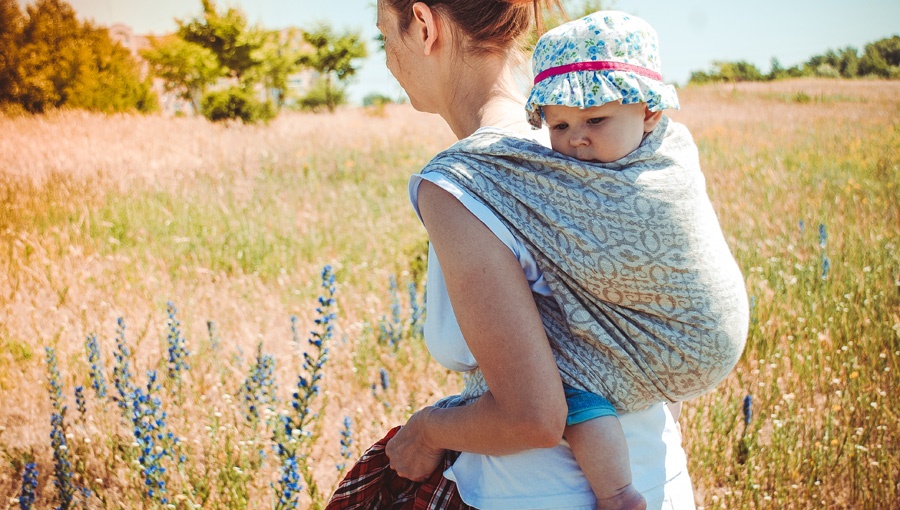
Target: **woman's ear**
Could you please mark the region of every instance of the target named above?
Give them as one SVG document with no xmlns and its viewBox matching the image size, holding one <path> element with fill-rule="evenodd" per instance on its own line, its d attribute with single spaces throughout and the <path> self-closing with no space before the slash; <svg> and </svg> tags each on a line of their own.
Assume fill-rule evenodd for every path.
<svg viewBox="0 0 900 510">
<path fill-rule="evenodd" d="M 425 55 L 430 55 L 437 45 L 439 34 L 440 25 L 439 20 L 434 10 L 422 2 L 417 2 L 412 5 L 413 11 L 413 17 L 411 31 L 423 45 L 423 50 Z"/>
<path fill-rule="evenodd" d="M 644 129 L 644 133 L 648 133 L 654 130 L 661 119 L 663 114 L 662 110 L 654 112 L 647 108 L 645 110 Z"/>
</svg>

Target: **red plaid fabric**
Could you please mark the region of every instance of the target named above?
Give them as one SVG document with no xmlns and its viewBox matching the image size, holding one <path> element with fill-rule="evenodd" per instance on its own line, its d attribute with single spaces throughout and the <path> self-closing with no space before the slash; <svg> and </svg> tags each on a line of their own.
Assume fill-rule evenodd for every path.
<svg viewBox="0 0 900 510">
<path fill-rule="evenodd" d="M 386 445 L 401 427 L 395 427 L 384 437 L 367 450 L 343 479 L 325 510 L 469 510 L 473 508 L 463 503 L 457 490 L 456 484 L 443 476 L 443 472 L 451 465 L 458 455 L 456 452 L 447 452 L 441 464 L 429 478 L 422 482 L 416 482 L 400 477 L 390 468 L 388 456 L 384 453 Z"/>
</svg>

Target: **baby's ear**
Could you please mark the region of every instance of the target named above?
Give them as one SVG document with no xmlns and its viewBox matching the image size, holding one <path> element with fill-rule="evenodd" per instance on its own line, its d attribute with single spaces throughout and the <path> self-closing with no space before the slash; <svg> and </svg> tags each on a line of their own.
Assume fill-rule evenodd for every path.
<svg viewBox="0 0 900 510">
<path fill-rule="evenodd" d="M 654 112 L 647 107 L 645 110 L 644 133 L 648 133 L 654 130 L 661 119 L 663 112 L 662 110 Z"/>
</svg>

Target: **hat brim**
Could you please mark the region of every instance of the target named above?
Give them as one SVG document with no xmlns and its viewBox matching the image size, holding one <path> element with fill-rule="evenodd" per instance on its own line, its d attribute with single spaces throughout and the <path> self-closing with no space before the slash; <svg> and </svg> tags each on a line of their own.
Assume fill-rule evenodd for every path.
<svg viewBox="0 0 900 510">
<path fill-rule="evenodd" d="M 551 105 L 567 106 L 584 109 L 618 101 L 623 104 L 646 103 L 651 112 L 667 109 L 676 109 L 680 107 L 675 88 L 659 81 L 628 71 L 609 70 L 607 71 L 578 71 L 552 76 L 535 84 L 531 91 L 526 106 L 528 121 L 534 128 L 542 127 L 542 106 Z"/>
</svg>

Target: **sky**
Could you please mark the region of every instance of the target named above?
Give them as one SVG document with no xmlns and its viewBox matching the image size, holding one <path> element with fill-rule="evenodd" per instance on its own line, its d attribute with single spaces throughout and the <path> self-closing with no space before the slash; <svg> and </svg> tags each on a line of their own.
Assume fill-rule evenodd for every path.
<svg viewBox="0 0 900 510">
<path fill-rule="evenodd" d="M 900 33 L 900 0 L 859 0 L 854 2 L 829 0 L 758 0 L 751 2 L 720 0 L 615 0 L 605 5 L 645 18 L 659 33 L 663 76 L 667 82 L 685 84 L 692 71 L 709 69 L 714 60 L 749 61 L 766 73 L 774 56 L 785 68 L 801 63 L 828 50 L 853 46 L 860 50 L 868 43 Z M 349 99 L 355 103 L 371 92 L 400 98 L 403 91 L 384 66 L 384 56 L 375 40 L 375 0 L 217 0 L 218 7 L 233 6 L 243 9 L 249 20 L 269 30 L 293 26 L 305 29 L 323 21 L 338 30 L 358 30 L 368 44 L 370 53 L 348 88 Z M 80 17 L 104 25 L 123 23 L 132 26 L 136 33 L 158 35 L 174 31 L 176 19 L 190 19 L 202 11 L 200 0 L 68 0 Z"/>
</svg>

